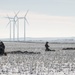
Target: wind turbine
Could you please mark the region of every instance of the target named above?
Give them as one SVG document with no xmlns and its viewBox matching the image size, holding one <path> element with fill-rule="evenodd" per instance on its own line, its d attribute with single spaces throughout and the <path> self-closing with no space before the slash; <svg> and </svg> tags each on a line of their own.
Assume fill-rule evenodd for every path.
<svg viewBox="0 0 75 75">
<path fill-rule="evenodd" d="M 15 25 L 17 22 L 16 28 L 17 26 L 17 41 L 19 41 L 19 20 L 18 16 L 16 16 Z"/>
<path fill-rule="evenodd" d="M 26 22 L 29 24 L 26 18 L 27 14 L 29 10 L 28 9 L 24 17 L 18 17 L 18 19 L 24 19 L 24 40 L 25 42 L 26 33 L 25 28 L 26 30 Z"/>
<path fill-rule="evenodd" d="M 18 16 L 19 10 L 16 15 L 15 13 L 15 15 L 13 19 L 13 42 L 15 39 L 15 26 L 16 22 L 18 19 L 17 14 Z M 18 28 L 17 27 L 17 29 L 18 29 Z"/>
<path fill-rule="evenodd" d="M 29 24 L 26 18 L 28 11 L 27 11 L 24 17 L 24 40 L 25 42 L 26 33 L 25 28 L 26 30 L 26 22 Z"/>
<path fill-rule="evenodd" d="M 10 42 L 11 40 L 11 24 L 12 18 L 10 18 L 7 14 L 7 19 L 8 17 L 9 21 L 6 27 L 10 24 L 10 29 L 9 32 L 10 30 L 9 36 L 10 34 Z"/>
<path fill-rule="evenodd" d="M 17 15 L 19 12 L 19 10 L 17 14 L 14 12 L 15 14 L 15 25 L 17 22 L 17 41 L 19 41 L 19 19 Z"/>
</svg>

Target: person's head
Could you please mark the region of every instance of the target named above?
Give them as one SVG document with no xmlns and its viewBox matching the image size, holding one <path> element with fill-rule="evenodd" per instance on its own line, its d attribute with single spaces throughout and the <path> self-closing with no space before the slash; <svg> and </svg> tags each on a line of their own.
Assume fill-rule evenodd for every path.
<svg viewBox="0 0 75 75">
<path fill-rule="evenodd" d="M 4 42 L 0 41 L 0 45 L 3 45 L 3 43 Z"/>
<path fill-rule="evenodd" d="M 48 44 L 48 42 L 45 43 Z"/>
<path fill-rule="evenodd" d="M 1 41 L 0 39 L 0 43 L 4 43 Z"/>
</svg>

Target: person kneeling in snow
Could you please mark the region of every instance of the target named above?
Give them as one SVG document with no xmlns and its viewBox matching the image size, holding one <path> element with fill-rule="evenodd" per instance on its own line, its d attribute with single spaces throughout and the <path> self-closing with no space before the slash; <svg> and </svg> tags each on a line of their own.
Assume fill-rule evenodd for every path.
<svg viewBox="0 0 75 75">
<path fill-rule="evenodd" d="M 50 51 L 49 47 L 48 42 L 46 42 L 45 47 L 46 48 L 45 51 Z"/>
<path fill-rule="evenodd" d="M 0 43 L 0 55 L 7 55 L 5 52 L 5 46 L 3 42 L 1 40 Z"/>
</svg>

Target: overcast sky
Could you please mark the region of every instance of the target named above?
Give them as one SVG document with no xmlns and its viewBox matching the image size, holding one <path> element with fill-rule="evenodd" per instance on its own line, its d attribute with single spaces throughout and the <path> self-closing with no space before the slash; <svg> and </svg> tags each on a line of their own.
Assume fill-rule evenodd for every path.
<svg viewBox="0 0 75 75">
<path fill-rule="evenodd" d="M 26 17 L 29 23 L 29 26 L 26 22 L 26 37 L 75 37 L 75 0 L 0 0 L 0 38 L 5 38 L 9 37 L 9 24 L 7 27 L 7 25 L 9 21 L 7 18 L 3 18 L 7 16 L 7 13 L 11 18 L 11 16 L 13 17 L 15 15 L 14 12 L 17 13 L 19 11 L 20 11 L 18 15 L 18 16 L 22 16 L 23 17 L 28 9 L 29 11 Z M 24 35 L 23 31 L 24 27 L 23 29 L 23 20 L 20 20 L 20 32 L 19 30 L 20 34 L 20 37 L 23 37 L 23 33 Z M 17 36 L 17 31 L 16 34 L 15 36 Z"/>
</svg>

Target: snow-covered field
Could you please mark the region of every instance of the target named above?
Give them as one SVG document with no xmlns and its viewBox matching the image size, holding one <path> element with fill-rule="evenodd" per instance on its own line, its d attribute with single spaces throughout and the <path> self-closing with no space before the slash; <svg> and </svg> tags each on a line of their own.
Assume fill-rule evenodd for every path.
<svg viewBox="0 0 75 75">
<path fill-rule="evenodd" d="M 35 52 L 39 52 L 42 54 L 7 54 L 7 56 L 0 56 L 0 75 L 75 75 L 75 50 L 62 50 L 63 48 L 72 47 L 74 48 L 75 46 L 75 44 L 61 44 L 49 43 L 50 49 L 55 50 L 55 53 L 54 51 L 46 52 L 45 51 L 45 46 L 44 48 L 45 42 L 34 42 L 36 43 L 32 42 L 34 43 L 30 42 L 25 42 L 27 43 L 23 42 L 4 42 L 4 43 L 6 47 L 5 51 L 7 52 L 10 51 L 26 51 L 31 52 L 31 51 Z"/>
</svg>

